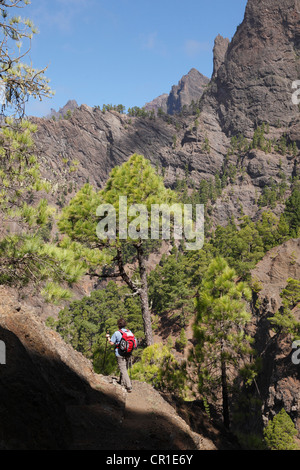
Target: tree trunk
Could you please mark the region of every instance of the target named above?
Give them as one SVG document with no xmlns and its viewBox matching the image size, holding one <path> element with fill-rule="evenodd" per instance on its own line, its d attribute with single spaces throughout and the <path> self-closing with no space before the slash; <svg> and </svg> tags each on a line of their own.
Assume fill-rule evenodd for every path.
<svg viewBox="0 0 300 470">
<path fill-rule="evenodd" d="M 143 319 L 146 342 L 147 346 L 153 345 L 153 337 L 152 328 L 151 315 L 149 307 L 148 290 L 146 267 L 142 242 L 135 245 L 137 250 L 137 254 L 141 281 L 141 287 L 139 291 L 139 294 L 141 302 L 142 315 Z"/>
<path fill-rule="evenodd" d="M 226 429 L 229 429 L 230 425 L 229 411 L 229 407 L 228 390 L 226 372 L 226 364 L 224 360 L 222 358 L 221 363 L 221 375 L 222 389 L 223 409 L 223 419 L 224 425 Z"/>
<path fill-rule="evenodd" d="M 124 268 L 122 253 L 121 247 L 117 247 L 117 259 L 119 271 L 118 276 L 120 275 L 132 291 L 140 297 L 142 314 L 143 321 L 144 325 L 144 329 L 147 347 L 153 344 L 152 324 L 151 320 L 151 316 L 149 307 L 148 292 L 147 275 L 146 270 L 146 266 L 143 249 L 142 242 L 134 245 L 137 251 L 138 262 L 141 281 L 141 286 L 137 287 L 132 280 L 127 274 Z"/>
</svg>

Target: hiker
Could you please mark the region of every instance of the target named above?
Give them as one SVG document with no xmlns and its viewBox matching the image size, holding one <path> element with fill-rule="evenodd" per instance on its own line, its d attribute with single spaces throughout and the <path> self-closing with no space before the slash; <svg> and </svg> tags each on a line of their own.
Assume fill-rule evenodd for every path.
<svg viewBox="0 0 300 470">
<path fill-rule="evenodd" d="M 110 337 L 109 333 L 105 335 L 110 344 L 115 346 L 115 354 L 117 359 L 118 365 L 120 372 L 120 384 L 124 386 L 129 394 L 132 390 L 132 385 L 127 371 L 131 357 L 132 350 L 137 347 L 136 339 L 131 331 L 125 328 L 127 322 L 122 318 L 117 321 L 119 330 L 117 331 Z M 130 345 L 129 350 L 123 350 L 123 342 L 121 342 L 123 337 L 126 341 L 127 345 Z"/>
</svg>

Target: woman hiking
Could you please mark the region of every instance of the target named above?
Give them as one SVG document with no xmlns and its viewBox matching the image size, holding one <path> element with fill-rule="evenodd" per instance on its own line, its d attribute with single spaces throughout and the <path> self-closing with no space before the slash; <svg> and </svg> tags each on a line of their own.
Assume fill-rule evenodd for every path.
<svg viewBox="0 0 300 470">
<path fill-rule="evenodd" d="M 125 328 L 126 326 L 126 322 L 122 317 L 117 322 L 119 330 L 117 331 L 110 337 L 109 333 L 105 335 L 110 344 L 115 346 L 115 353 L 117 360 L 118 365 L 120 372 L 120 384 L 126 388 L 127 392 L 131 393 L 132 389 L 132 385 L 127 371 L 131 357 L 132 350 L 137 347 L 137 343 L 136 339 L 131 331 Z"/>
</svg>

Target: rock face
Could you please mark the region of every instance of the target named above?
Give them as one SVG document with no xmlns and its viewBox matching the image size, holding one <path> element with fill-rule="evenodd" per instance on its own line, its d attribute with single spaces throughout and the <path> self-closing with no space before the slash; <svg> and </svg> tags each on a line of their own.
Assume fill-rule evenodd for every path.
<svg viewBox="0 0 300 470">
<path fill-rule="evenodd" d="M 75 110 L 70 118 L 54 122 L 46 119 L 35 119 L 34 121 L 38 126 L 36 141 L 43 173 L 48 179 L 62 185 L 67 181 L 74 180 L 78 188 L 88 181 L 96 187 L 102 187 L 113 167 L 121 164 L 125 161 L 134 153 L 142 154 L 164 173 L 166 185 L 171 186 L 175 184 L 177 179 L 182 179 L 188 166 L 193 178 L 199 182 L 201 175 L 211 176 L 222 167 L 223 155 L 226 151 L 226 139 L 220 133 L 217 137 L 212 124 L 212 130 L 208 129 L 207 134 L 213 141 L 209 152 L 204 149 L 204 135 L 194 127 L 195 116 L 185 119 L 178 117 L 172 123 L 165 119 L 134 118 L 112 111 L 103 113 L 101 110 L 82 105 L 79 109 Z M 74 161 L 78 161 L 77 171 L 69 173 Z"/>
<path fill-rule="evenodd" d="M 0 287 L 1 298 L 0 313 L 0 339 L 5 345 L 5 360 L 0 362 L 0 450 L 7 450 L 157 450 L 213 450 L 227 448 L 227 444 L 222 435 L 199 410 L 198 419 L 203 422 L 203 435 L 198 429 L 195 433 L 191 428 L 162 397 L 159 393 L 146 383 L 133 382 L 133 393 L 129 396 L 112 377 L 105 377 L 94 373 L 90 362 L 64 342 L 58 334 L 47 328 L 33 310 L 18 302 L 12 289 Z M 117 439 L 116 429 L 121 429 Z"/>
<path fill-rule="evenodd" d="M 214 44 L 213 55 L 213 66 L 214 64 L 212 79 L 215 79 L 217 75 L 218 71 L 220 67 L 225 61 L 226 51 L 227 53 L 228 47 L 230 42 L 228 38 L 224 38 L 220 35 L 218 35 L 215 40 Z"/>
<path fill-rule="evenodd" d="M 194 101 L 195 103 L 199 101 L 204 91 L 210 80 L 199 72 L 199 71 L 194 68 L 189 71 L 189 73 L 181 78 L 177 86 L 173 86 L 168 98 L 167 103 L 167 110 L 168 114 L 172 115 L 178 113 L 182 110 L 184 106 L 188 106 Z"/>
<path fill-rule="evenodd" d="M 148 111 L 154 111 L 156 114 L 160 108 L 163 112 L 167 113 L 167 106 L 168 94 L 163 94 L 161 95 L 145 105 L 145 109 Z"/>
<path fill-rule="evenodd" d="M 215 81 L 207 97 L 214 98 L 212 106 L 218 114 L 222 128 L 227 134 L 240 132 L 246 134 L 254 128 L 256 124 L 267 122 L 274 126 L 278 125 L 287 128 L 292 125 L 298 120 L 299 112 L 298 107 L 292 103 L 292 82 L 300 78 L 300 0 L 249 0 L 247 6 L 244 20 L 237 30 L 228 48 L 225 61 L 219 68 Z"/>
<path fill-rule="evenodd" d="M 291 417 L 300 432 L 300 366 L 292 362 L 292 355 L 295 351 L 292 347 L 292 338 L 275 334 L 271 329 L 271 325 L 268 318 L 276 313 L 282 304 L 280 296 L 281 291 L 286 287 L 288 278 L 300 279 L 300 239 L 289 240 L 279 247 L 273 248 L 258 264 L 252 272 L 252 278 L 259 282 L 263 288 L 258 292 L 256 332 L 256 341 L 255 348 L 262 359 L 262 367 L 263 373 L 259 374 L 257 383 L 260 393 L 259 397 L 262 401 L 262 409 L 263 425 L 267 424 L 268 419 L 272 419 L 283 407 Z M 300 310 L 296 307 L 293 313 L 296 319 L 300 322 Z"/>
<path fill-rule="evenodd" d="M 215 115 L 203 111 L 198 118 L 194 115 L 182 117 L 175 115 L 170 123 L 167 118 L 131 118 L 113 111 L 104 113 L 100 110 L 83 105 L 74 111 L 70 119 L 63 119 L 55 122 L 47 119 L 34 119 L 38 126 L 36 138 L 40 162 L 44 176 L 54 184 L 54 191 L 67 193 L 64 202 L 87 182 L 99 189 L 103 187 L 113 167 L 122 164 L 134 153 L 143 154 L 163 175 L 166 186 L 174 187 L 177 181 L 184 180 L 188 171 L 188 177 L 197 187 L 201 180 L 213 179 L 216 173 L 222 174 L 227 151 L 230 147 L 230 141 L 222 131 Z M 275 152 L 266 153 L 259 149 L 252 149 L 237 161 L 236 155 L 230 155 L 227 164 L 237 168 L 243 168 L 243 175 L 238 176 L 225 190 L 214 206 L 212 217 L 214 224 L 225 225 L 230 217 L 241 217 L 241 203 L 245 214 L 253 218 L 258 213 L 257 201 L 264 188 L 269 185 L 271 180 L 279 186 L 283 172 L 288 184 L 290 177 L 295 175 L 299 166 L 298 157 L 289 154 L 281 155 Z M 209 150 L 205 144 L 206 138 L 209 144 Z M 57 202 L 57 196 L 53 196 L 53 202 Z M 194 125 L 197 118 L 198 125 Z M 74 165 L 76 161 L 76 172 Z"/>
</svg>

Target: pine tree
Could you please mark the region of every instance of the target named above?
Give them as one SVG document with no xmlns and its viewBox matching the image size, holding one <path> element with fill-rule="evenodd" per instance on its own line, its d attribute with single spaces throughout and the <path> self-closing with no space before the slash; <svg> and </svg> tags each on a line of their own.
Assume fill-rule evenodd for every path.
<svg viewBox="0 0 300 470">
<path fill-rule="evenodd" d="M 297 435 L 297 431 L 293 422 L 289 416 L 283 408 L 267 425 L 264 430 L 264 438 L 267 445 L 270 450 L 279 450 L 283 451 L 292 450 L 299 450 L 299 446 L 295 443 L 295 438 Z"/>
<path fill-rule="evenodd" d="M 218 257 L 211 262 L 203 279 L 197 302 L 197 315 L 194 327 L 194 334 L 197 341 L 196 350 L 196 359 L 199 365 L 199 386 L 202 393 L 214 394 L 216 387 L 221 386 L 224 425 L 229 429 L 230 423 L 229 411 L 230 381 L 233 372 L 251 352 L 251 339 L 245 332 L 244 328 L 252 316 L 247 312 L 243 298 L 250 300 L 251 292 L 244 282 L 236 283 L 236 274 L 223 258 Z"/>
<path fill-rule="evenodd" d="M 5 0 L 0 2 L 0 26 L 3 36 L 0 46 L 0 84 L 3 102 L 1 111 L 3 116 L 0 132 L 0 200 L 1 221 L 0 238 L 0 283 L 5 284 L 23 286 L 30 283 L 40 287 L 48 300 L 67 299 L 70 295 L 69 290 L 64 288 L 63 283 L 71 285 L 86 271 L 84 264 L 74 252 L 58 246 L 50 242 L 50 228 L 53 222 L 54 211 L 42 196 L 49 190 L 49 184 L 45 182 L 41 176 L 38 161 L 36 156 L 33 135 L 36 131 L 36 126 L 22 118 L 25 111 L 24 107 L 29 96 L 41 99 L 45 96 L 51 96 L 51 91 L 44 76 L 44 70 L 37 70 L 21 62 L 30 50 L 31 41 L 35 28 L 31 20 L 14 15 L 15 9 L 24 7 L 29 2 L 25 0 Z M 22 52 L 21 42 L 28 43 L 28 50 Z M 18 230 L 10 230 L 12 223 Z M 6 113 L 10 117 L 3 118 Z"/>
<path fill-rule="evenodd" d="M 114 371 L 116 366 L 114 352 L 111 348 L 107 349 L 105 334 L 107 330 L 112 333 L 118 329 L 117 325 L 117 321 L 121 316 L 126 318 L 139 343 L 143 337 L 143 328 L 139 303 L 137 298 L 128 297 L 129 289 L 125 286 L 121 288 L 113 281 L 109 281 L 105 288 L 94 290 L 91 295 L 70 303 L 71 304 L 60 311 L 57 320 L 51 318 L 47 319 L 47 324 L 58 331 L 65 341 L 69 343 L 77 350 L 93 361 L 94 370 L 98 373 L 105 374 L 109 374 Z"/>
<path fill-rule="evenodd" d="M 175 392 L 180 396 L 184 396 L 184 391 L 187 378 L 186 365 L 184 362 L 179 364 L 176 359 L 167 346 L 160 343 L 156 343 L 143 350 L 140 361 L 135 363 L 132 369 L 132 377 L 133 379 L 150 383 L 157 389 L 173 393 Z"/>
<path fill-rule="evenodd" d="M 275 246 L 281 244 L 287 239 L 288 235 L 288 227 L 286 222 L 283 218 L 279 218 L 274 214 L 270 211 L 262 212 L 261 219 L 256 222 L 256 227 L 263 243 L 264 251 L 268 251 Z"/>
<path fill-rule="evenodd" d="M 138 295 L 140 299 L 146 340 L 146 345 L 152 345 L 153 339 L 150 309 L 149 309 L 148 286 L 146 267 L 146 244 L 149 228 L 147 216 L 151 211 L 151 205 L 170 204 L 176 202 L 176 193 L 165 188 L 162 178 L 156 174 L 150 163 L 143 156 L 135 154 L 121 166 L 113 169 L 105 186 L 100 192 L 95 192 L 90 185 L 86 185 L 80 190 L 67 207 L 63 211 L 63 215 L 59 223 L 60 230 L 73 240 L 91 249 L 107 247 L 109 253 L 115 252 L 111 258 L 111 263 L 114 269 L 112 273 L 100 273 L 95 271 L 91 274 L 109 277 L 121 277 L 131 290 L 133 295 Z M 100 218 L 96 215 L 98 206 L 107 204 L 114 208 L 116 220 L 108 218 L 107 225 L 112 221 L 116 223 L 112 232 L 108 230 L 103 240 L 99 239 L 99 233 L 96 228 Z M 138 266 L 138 280 L 128 274 L 125 269 L 125 254 L 130 249 L 135 249 Z M 120 205 L 120 197 L 126 197 L 127 214 Z M 136 220 L 136 214 L 130 215 L 128 210 L 130 207 L 140 212 L 140 216 Z M 125 216 L 127 223 L 121 224 Z M 143 210 L 148 211 L 144 218 Z"/>
<path fill-rule="evenodd" d="M 300 193 L 299 188 L 295 187 L 292 192 L 291 196 L 286 200 L 286 206 L 283 214 L 289 225 L 290 231 L 290 236 L 294 237 L 298 237 L 298 233 L 300 225 Z"/>
<path fill-rule="evenodd" d="M 1 91 L 4 95 L 5 100 L 2 106 L 2 113 L 6 108 L 12 116 L 23 117 L 25 110 L 25 104 L 30 96 L 34 98 L 51 97 L 53 93 L 48 85 L 49 80 L 44 75 L 46 68 L 40 69 L 34 69 L 32 66 L 22 62 L 30 51 L 32 37 L 38 32 L 32 21 L 26 18 L 22 18 L 19 14 L 20 9 L 26 6 L 30 2 L 27 0 L 2 0 L 0 3 L 0 28 L 2 35 L 0 50 L 0 74 L 2 87 Z"/>
<path fill-rule="evenodd" d="M 77 280 L 85 273 L 86 269 L 83 262 L 76 253 L 65 248 L 57 246 L 49 240 L 44 241 L 45 231 L 53 221 L 54 211 L 42 196 L 49 189 L 49 185 L 41 176 L 37 159 L 34 153 L 35 148 L 32 135 L 37 128 L 27 121 L 22 120 L 18 121 L 8 118 L 2 126 L 0 133 L 0 206 L 2 221 L 0 232 L 0 283 L 9 285 L 22 286 L 30 283 L 40 287 L 48 301 L 69 298 L 70 292 L 62 286 L 62 283 L 71 284 Z M 18 228 L 17 232 L 9 229 L 13 222 Z"/>
<path fill-rule="evenodd" d="M 189 284 L 188 270 L 186 265 L 184 256 L 177 252 L 168 256 L 163 256 L 160 264 L 153 269 L 149 275 L 148 283 L 149 287 L 149 298 L 154 312 L 160 316 L 171 314 L 174 321 L 179 321 L 180 326 L 185 326 L 183 324 L 194 309 L 194 303 L 193 301 L 194 291 Z"/>
<path fill-rule="evenodd" d="M 238 275 L 245 279 L 250 271 L 263 256 L 265 252 L 262 238 L 254 222 L 249 219 L 251 218 L 244 216 L 240 222 L 239 226 L 236 225 L 234 221 L 230 221 L 226 227 L 218 226 L 211 241 L 216 250 L 216 254 L 226 259 L 230 266 L 232 266 L 236 271 Z"/>
<path fill-rule="evenodd" d="M 269 319 L 274 328 L 277 333 L 282 333 L 286 335 L 291 335 L 295 340 L 300 338 L 300 322 L 296 320 L 295 316 L 293 315 L 292 311 L 300 302 L 300 281 L 292 278 L 288 278 L 286 287 L 282 291 L 280 295 L 282 299 L 282 308 L 278 311 L 271 317 Z"/>
<path fill-rule="evenodd" d="M 180 337 L 176 340 L 175 344 L 179 351 L 183 351 L 185 347 L 186 346 L 188 341 L 187 340 L 186 334 L 184 328 L 182 328 L 180 333 Z"/>
</svg>

